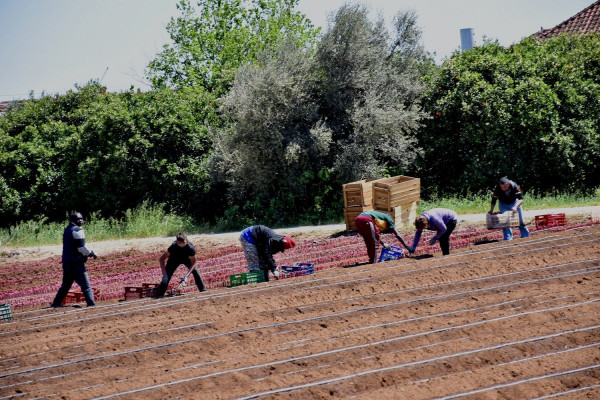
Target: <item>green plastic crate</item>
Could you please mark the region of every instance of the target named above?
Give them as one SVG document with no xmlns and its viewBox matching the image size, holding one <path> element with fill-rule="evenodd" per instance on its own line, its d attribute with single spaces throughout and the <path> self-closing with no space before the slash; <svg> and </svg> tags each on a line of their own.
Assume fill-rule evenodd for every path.
<svg viewBox="0 0 600 400">
<path fill-rule="evenodd" d="M 231 287 L 264 282 L 265 280 L 263 271 L 250 271 L 250 272 L 235 274 L 230 275 L 230 285 Z"/>
<path fill-rule="evenodd" d="M 234 287 L 235 286 L 245 285 L 247 283 L 246 279 L 246 275 L 245 273 L 241 273 L 239 274 L 234 274 L 230 275 L 230 286 Z"/>
<path fill-rule="evenodd" d="M 265 282 L 264 273 L 263 271 L 253 271 L 246 273 L 247 283 L 248 284 L 252 284 Z"/>
<path fill-rule="evenodd" d="M 12 313 L 10 305 L 10 303 L 6 303 L 1 305 L 0 306 L 0 320 L 3 321 L 8 321 L 12 320 Z"/>
</svg>

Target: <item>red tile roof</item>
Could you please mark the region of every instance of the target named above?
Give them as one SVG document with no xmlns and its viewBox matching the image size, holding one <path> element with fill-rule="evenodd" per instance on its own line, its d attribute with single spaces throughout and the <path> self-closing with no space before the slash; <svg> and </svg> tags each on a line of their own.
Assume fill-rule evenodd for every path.
<svg viewBox="0 0 600 400">
<path fill-rule="evenodd" d="M 11 101 L 0 101 L 0 114 L 4 112 L 8 107 L 10 105 Z"/>
<path fill-rule="evenodd" d="M 585 34 L 597 31 L 600 31 L 600 0 L 598 0 L 580 12 L 552 28 L 548 29 L 543 29 L 533 34 L 534 37 L 541 38 L 547 38 L 558 35 L 562 33 L 576 33 Z"/>
</svg>

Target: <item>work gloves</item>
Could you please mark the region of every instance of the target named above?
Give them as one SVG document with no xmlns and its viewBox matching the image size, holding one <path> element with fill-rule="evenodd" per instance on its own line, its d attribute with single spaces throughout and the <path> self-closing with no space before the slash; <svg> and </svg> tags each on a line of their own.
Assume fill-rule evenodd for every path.
<svg viewBox="0 0 600 400">
<path fill-rule="evenodd" d="M 89 255 L 87 256 L 89 257 L 93 257 L 91 258 L 97 259 L 97 255 L 93 252 L 95 251 L 91 251 Z"/>
</svg>

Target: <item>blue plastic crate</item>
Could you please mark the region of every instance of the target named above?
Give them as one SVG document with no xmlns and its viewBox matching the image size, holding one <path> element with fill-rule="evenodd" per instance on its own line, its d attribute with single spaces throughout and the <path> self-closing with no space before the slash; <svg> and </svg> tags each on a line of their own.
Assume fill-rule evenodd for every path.
<svg viewBox="0 0 600 400">
<path fill-rule="evenodd" d="M 404 249 L 399 247 L 393 246 L 388 246 L 391 248 L 387 249 L 382 249 L 379 260 L 379 262 L 381 262 L 400 259 L 404 257 Z"/>
<path fill-rule="evenodd" d="M 300 263 L 296 262 L 291 266 L 281 266 L 281 271 L 292 274 L 295 276 L 300 276 L 305 275 L 314 274 L 314 263 Z"/>
</svg>

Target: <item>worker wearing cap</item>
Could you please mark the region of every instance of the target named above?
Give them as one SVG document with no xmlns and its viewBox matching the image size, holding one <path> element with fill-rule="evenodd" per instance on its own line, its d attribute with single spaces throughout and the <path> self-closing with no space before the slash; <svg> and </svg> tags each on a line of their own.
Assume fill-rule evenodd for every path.
<svg viewBox="0 0 600 400">
<path fill-rule="evenodd" d="M 417 246 L 420 240 L 422 232 L 425 229 L 431 230 L 437 232 L 429 242 L 430 245 L 434 245 L 438 240 L 443 255 L 448 255 L 450 252 L 450 236 L 457 224 L 457 213 L 453 210 L 442 208 L 435 208 L 428 211 L 424 212 L 416 218 L 414 223 L 416 228 L 416 232 L 413 241 L 413 245 L 408 248 L 409 252 L 414 253 Z"/>
<path fill-rule="evenodd" d="M 164 253 L 159 257 L 159 263 L 163 277 L 161 282 L 154 296 L 159 297 L 163 296 L 167 289 L 170 280 L 175 271 L 180 265 L 184 265 L 190 270 L 196 263 L 196 251 L 194 245 L 188 241 L 187 236 L 184 232 L 178 232 L 176 239 Z M 200 275 L 195 268 L 192 272 L 197 287 L 200 292 L 204 292 L 206 288 Z"/>
<path fill-rule="evenodd" d="M 266 281 L 269 281 L 269 271 L 271 271 L 277 280 L 279 276 L 279 270 L 273 258 L 273 254 L 295 247 L 296 244 L 293 238 L 278 234 L 273 230 L 263 225 L 255 225 L 247 228 L 242 231 L 239 239 L 242 246 L 247 263 L 249 271 L 263 270 Z"/>
<path fill-rule="evenodd" d="M 69 223 L 63 233 L 63 245 L 62 258 L 63 276 L 62 283 L 50 307 L 61 307 L 64 299 L 74 282 L 79 285 L 84 296 L 87 306 L 95 306 L 94 296 L 85 264 L 90 257 L 97 259 L 95 253 L 87 248 L 85 242 L 85 233 L 82 227 L 84 219 L 81 213 L 77 212 L 72 212 L 69 217 Z"/>
<path fill-rule="evenodd" d="M 519 186 L 514 182 L 503 176 L 495 186 L 492 193 L 491 208 L 490 206 L 489 214 L 493 213 L 497 201 L 500 214 L 509 211 L 513 213 L 518 213 L 519 219 L 519 229 L 521 238 L 526 238 L 530 236 L 529 231 L 525 225 L 522 212 L 523 195 Z M 509 227 L 503 229 L 503 238 L 505 241 L 513 239 L 513 234 L 512 229 Z"/>
<path fill-rule="evenodd" d="M 366 246 L 369 259 L 369 263 L 375 263 L 378 250 L 378 244 L 381 244 L 385 248 L 390 247 L 381 240 L 381 231 L 391 230 L 403 246 L 407 248 L 407 246 L 395 227 L 394 221 L 389 214 L 377 211 L 370 210 L 364 211 L 355 218 L 355 228 L 363 238 Z"/>
</svg>

